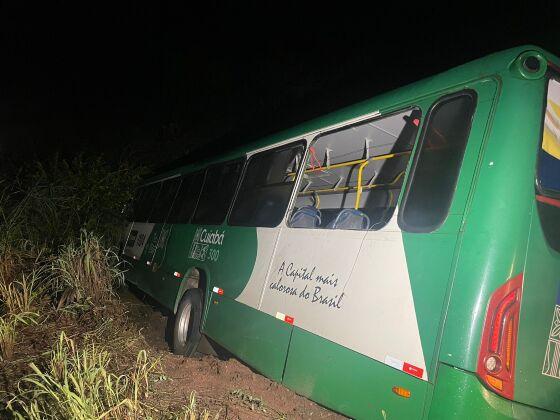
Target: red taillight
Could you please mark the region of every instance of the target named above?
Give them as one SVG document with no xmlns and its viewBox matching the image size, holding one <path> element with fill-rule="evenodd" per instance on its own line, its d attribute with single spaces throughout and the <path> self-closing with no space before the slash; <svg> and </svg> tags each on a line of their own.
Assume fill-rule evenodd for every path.
<svg viewBox="0 0 560 420">
<path fill-rule="evenodd" d="M 515 359 L 520 305 L 522 293 L 523 272 L 508 281 L 494 292 L 491 297 L 487 309 L 477 367 L 477 372 L 479 376 L 488 387 L 506 398 L 513 399 L 515 370 Z"/>
</svg>

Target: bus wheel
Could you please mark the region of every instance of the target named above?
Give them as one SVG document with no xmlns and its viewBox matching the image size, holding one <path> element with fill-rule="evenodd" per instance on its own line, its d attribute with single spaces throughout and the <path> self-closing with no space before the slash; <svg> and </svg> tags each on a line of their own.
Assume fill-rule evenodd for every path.
<svg viewBox="0 0 560 420">
<path fill-rule="evenodd" d="M 173 353 L 188 356 L 192 356 L 195 352 L 201 337 L 200 331 L 202 310 L 202 292 L 198 289 L 190 289 L 184 295 L 179 305 L 175 319 L 173 335 Z"/>
</svg>

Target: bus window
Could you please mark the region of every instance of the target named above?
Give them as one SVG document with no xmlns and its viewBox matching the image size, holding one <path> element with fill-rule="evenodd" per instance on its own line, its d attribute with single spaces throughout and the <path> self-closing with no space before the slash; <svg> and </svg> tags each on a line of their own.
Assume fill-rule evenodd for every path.
<svg viewBox="0 0 560 420">
<path fill-rule="evenodd" d="M 139 192 L 139 200 L 135 203 L 134 210 L 134 221 L 139 222 L 147 222 L 149 219 L 156 200 L 159 194 L 161 187 L 161 181 L 141 188 L 142 192 Z"/>
<path fill-rule="evenodd" d="M 548 86 L 547 98 L 542 135 L 542 143 L 539 151 L 537 175 L 537 198 L 538 210 L 544 234 L 550 246 L 560 252 L 560 220 L 559 216 L 560 198 L 560 82 L 550 78 Z"/>
<path fill-rule="evenodd" d="M 558 197 L 560 194 L 560 83 L 554 79 L 550 79 L 548 88 L 547 103 L 544 119 L 544 123 L 542 145 L 539 155 L 538 174 L 537 184 L 540 191 L 544 194 Z"/>
<path fill-rule="evenodd" d="M 181 181 L 180 177 L 176 177 L 163 182 L 160 193 L 154 205 L 154 209 L 153 209 L 148 222 L 155 223 L 161 223 L 165 222 L 174 200 Z"/>
<path fill-rule="evenodd" d="M 411 174 L 407 192 L 403 200 L 403 208 L 399 222 L 405 230 L 415 232 L 429 232 L 438 228 L 444 221 L 448 213 L 455 190 L 466 145 L 475 109 L 476 99 L 474 92 L 469 91 L 443 98 L 434 105 L 429 114 Z"/>
<path fill-rule="evenodd" d="M 146 190 L 146 187 L 139 187 L 135 192 L 135 193 L 131 206 L 131 213 L 132 213 L 129 218 L 130 221 L 135 221 L 139 220 L 138 217 L 140 214 L 140 206 L 144 195 Z"/>
<path fill-rule="evenodd" d="M 276 227 L 283 218 L 291 196 L 298 169 L 303 157 L 304 143 L 300 142 L 295 144 L 261 152 L 251 157 L 249 161 L 241 184 L 239 193 L 228 221 L 230 225 L 261 227 Z"/>
<path fill-rule="evenodd" d="M 204 178 L 204 170 L 196 173 L 185 175 L 183 178 L 168 218 L 168 223 L 189 223 L 193 214 L 197 203 Z"/>
<path fill-rule="evenodd" d="M 415 140 L 422 113 L 417 109 L 410 109 L 404 112 L 369 121 L 321 135 L 310 146 L 306 167 L 289 222 L 291 227 L 357 230 L 377 230 L 386 225 L 394 213 L 411 151 Z"/>
<path fill-rule="evenodd" d="M 209 167 L 206 172 L 204 183 L 193 219 L 193 223 L 198 224 L 220 224 L 224 221 L 233 198 L 243 163 L 242 159 L 235 161 Z"/>
</svg>

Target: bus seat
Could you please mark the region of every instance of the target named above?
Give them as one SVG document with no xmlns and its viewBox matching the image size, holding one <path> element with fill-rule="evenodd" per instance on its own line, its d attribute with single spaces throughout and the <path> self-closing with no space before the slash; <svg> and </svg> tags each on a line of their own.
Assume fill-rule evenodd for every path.
<svg viewBox="0 0 560 420">
<path fill-rule="evenodd" d="M 364 230 L 369 229 L 370 223 L 370 219 L 366 214 L 359 210 L 348 208 L 340 211 L 334 220 L 330 222 L 327 228 L 334 229 Z"/>
<path fill-rule="evenodd" d="M 321 222 L 321 211 L 313 206 L 304 206 L 295 211 L 292 215 L 290 219 L 290 226 L 300 228 L 316 228 L 320 226 Z"/>
</svg>

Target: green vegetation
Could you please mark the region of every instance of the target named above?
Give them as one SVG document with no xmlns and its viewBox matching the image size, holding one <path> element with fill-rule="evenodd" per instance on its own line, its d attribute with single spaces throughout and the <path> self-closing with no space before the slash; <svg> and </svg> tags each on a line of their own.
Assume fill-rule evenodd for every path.
<svg viewBox="0 0 560 420">
<path fill-rule="evenodd" d="M 55 158 L 47 164 L 33 163 L 16 174 L 0 174 L 0 372 L 0 416 L 30 419 L 91 419 L 162 418 L 209 419 L 209 412 L 197 410 L 195 397 L 177 413 L 170 413 L 159 407 L 150 390 L 155 379 L 162 376 L 158 359 L 146 350 L 147 346 L 141 335 L 130 326 L 125 308 L 116 295 L 116 291 L 124 282 L 124 266 L 116 251 L 124 225 L 124 210 L 146 169 L 133 167 L 127 163 L 111 165 L 101 158 L 88 159 L 83 155 L 69 162 Z"/>
</svg>

